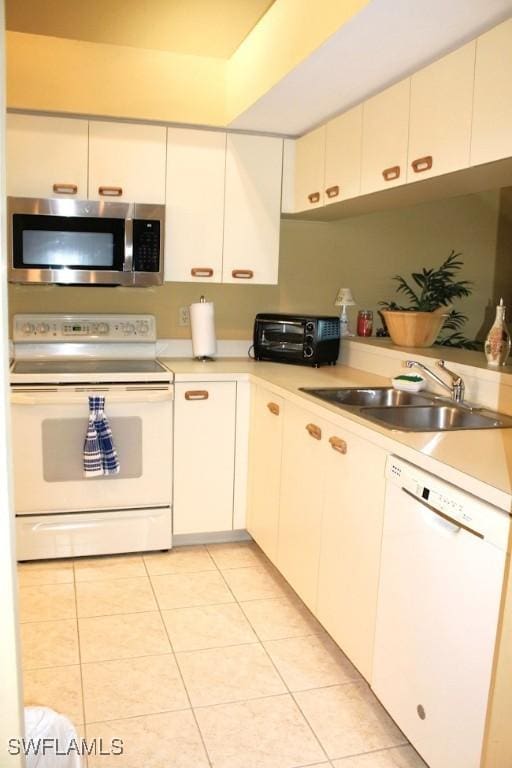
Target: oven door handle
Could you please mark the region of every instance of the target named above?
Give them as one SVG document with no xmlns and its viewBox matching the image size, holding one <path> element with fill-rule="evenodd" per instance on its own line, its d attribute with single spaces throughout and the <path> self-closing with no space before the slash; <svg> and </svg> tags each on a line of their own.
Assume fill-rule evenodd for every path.
<svg viewBox="0 0 512 768">
<path fill-rule="evenodd" d="M 89 394 L 100 393 L 106 395 L 106 408 L 114 404 L 130 403 L 152 403 L 173 401 L 173 390 L 168 388 L 162 389 L 149 389 L 145 390 L 139 389 L 116 391 L 111 391 L 100 386 L 96 388 L 84 388 L 80 391 L 75 390 L 69 391 L 59 390 L 44 392 L 26 392 L 11 391 L 10 401 L 12 405 L 26 405 L 30 406 L 53 405 L 71 405 L 76 404 L 87 405 Z"/>
</svg>

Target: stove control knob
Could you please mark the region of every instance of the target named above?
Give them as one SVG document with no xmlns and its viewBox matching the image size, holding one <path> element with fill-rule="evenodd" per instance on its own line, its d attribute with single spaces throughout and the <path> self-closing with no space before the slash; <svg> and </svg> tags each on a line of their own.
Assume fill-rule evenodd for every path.
<svg viewBox="0 0 512 768">
<path fill-rule="evenodd" d="M 149 331 L 149 325 L 148 321 L 139 321 L 136 325 L 139 334 L 143 335 L 147 335 Z"/>
<path fill-rule="evenodd" d="M 46 323 L 39 323 L 37 327 L 37 332 L 44 335 L 45 334 L 49 332 L 49 325 Z"/>
<path fill-rule="evenodd" d="M 126 335 L 132 335 L 135 331 L 135 327 L 133 323 L 126 323 L 124 326 L 124 331 Z"/>
<path fill-rule="evenodd" d="M 22 326 L 22 330 L 21 328 L 23 334 L 28 335 L 33 334 L 35 330 L 35 328 L 34 324 L 30 323 L 26 323 Z"/>
<path fill-rule="evenodd" d="M 108 334 L 109 330 L 109 325 L 106 323 L 102 322 L 98 324 L 97 329 L 98 334 L 103 335 L 104 335 Z"/>
</svg>

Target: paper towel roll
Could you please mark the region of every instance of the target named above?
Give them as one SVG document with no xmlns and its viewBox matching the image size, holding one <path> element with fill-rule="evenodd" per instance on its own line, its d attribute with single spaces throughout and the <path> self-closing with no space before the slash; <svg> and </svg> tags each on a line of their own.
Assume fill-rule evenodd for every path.
<svg viewBox="0 0 512 768">
<path fill-rule="evenodd" d="M 213 302 L 202 301 L 190 305 L 190 315 L 193 353 L 194 357 L 210 357 L 216 354 L 217 348 L 215 331 L 214 310 L 214 306 Z"/>
</svg>

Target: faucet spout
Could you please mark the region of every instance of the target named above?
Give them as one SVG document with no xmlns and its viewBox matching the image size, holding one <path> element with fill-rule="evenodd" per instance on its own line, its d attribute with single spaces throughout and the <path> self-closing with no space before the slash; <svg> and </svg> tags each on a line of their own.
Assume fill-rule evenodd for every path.
<svg viewBox="0 0 512 768">
<path fill-rule="evenodd" d="M 447 374 L 451 380 L 451 386 L 433 371 L 423 364 L 414 360 L 405 360 L 404 365 L 409 368 L 417 367 L 433 379 L 437 384 L 445 389 L 450 393 L 452 400 L 458 403 L 462 403 L 464 399 L 465 386 L 461 376 L 455 373 L 446 367 L 444 360 L 439 360 L 437 366 Z"/>
</svg>

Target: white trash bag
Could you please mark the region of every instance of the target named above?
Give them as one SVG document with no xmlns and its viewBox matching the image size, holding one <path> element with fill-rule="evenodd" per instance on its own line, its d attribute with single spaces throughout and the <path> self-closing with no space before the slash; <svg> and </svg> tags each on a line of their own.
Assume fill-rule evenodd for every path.
<svg viewBox="0 0 512 768">
<path fill-rule="evenodd" d="M 25 707 L 25 738 L 23 751 L 26 756 L 26 768 L 82 768 L 82 762 L 80 754 L 81 746 L 81 740 L 70 720 L 64 716 L 47 707 L 37 706 Z"/>
</svg>

